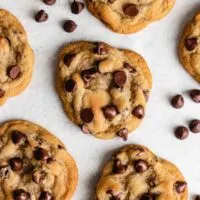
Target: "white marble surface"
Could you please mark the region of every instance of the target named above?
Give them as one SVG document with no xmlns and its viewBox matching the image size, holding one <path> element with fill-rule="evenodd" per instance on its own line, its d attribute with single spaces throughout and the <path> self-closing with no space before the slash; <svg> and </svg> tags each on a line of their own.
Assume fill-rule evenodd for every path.
<svg viewBox="0 0 200 200">
<path fill-rule="evenodd" d="M 79 182 L 78 187 L 73 199 L 76 200 L 93 200 L 95 186 L 103 164 L 110 156 L 110 152 L 126 143 L 117 138 L 109 141 L 100 140 L 93 137 L 82 134 L 79 129 L 69 122 L 64 113 L 62 107 L 55 89 L 55 74 L 57 53 L 61 46 L 75 40 L 101 40 L 109 43 L 114 46 L 132 49 L 139 53 L 145 57 L 152 71 L 154 82 L 146 116 L 141 126 L 131 135 L 127 144 L 132 143 L 137 143 L 145 145 L 157 154 L 171 161 L 177 165 L 185 176 L 189 186 L 190 195 L 189 200 L 195 194 L 200 194 L 200 135 L 190 134 L 189 138 L 184 141 L 180 141 L 175 138 L 173 134 L 173 130 L 176 125 L 187 124 L 188 120 L 195 118 L 200 118 L 200 105 L 193 103 L 187 95 L 186 90 L 194 88 L 200 88 L 200 85 L 196 82 L 184 71 L 179 62 L 177 55 L 177 48 L 179 37 L 184 25 L 194 14 L 200 7 L 200 0 L 178 0 L 172 12 L 164 19 L 149 26 L 137 34 L 125 35 L 120 35 L 112 32 L 106 28 L 85 9 L 80 15 L 75 15 L 71 14 L 67 0 L 58 0 L 56 5 L 52 6 L 47 6 L 43 4 L 41 0 L 0 0 L 0 7 L 9 10 L 21 20 L 27 31 L 30 42 L 34 50 L 36 59 L 33 78 L 31 83 L 24 93 L 17 97 L 10 99 L 5 105 L 0 108 L 0 122 L 11 119 L 26 119 L 37 123 L 45 127 L 60 138 L 66 145 L 69 151 L 74 157 L 79 168 Z M 169 104 L 169 97 L 177 93 L 184 93 L 186 102 L 184 108 L 180 110 L 173 109 Z M 71 34 L 65 33 L 62 29 L 62 22 L 66 19 L 72 19 L 76 21 L 78 25 L 77 30 Z M 34 21 L 33 17 L 35 12 L 40 9 L 45 9 L 49 14 L 49 21 L 39 24 Z"/>
</svg>

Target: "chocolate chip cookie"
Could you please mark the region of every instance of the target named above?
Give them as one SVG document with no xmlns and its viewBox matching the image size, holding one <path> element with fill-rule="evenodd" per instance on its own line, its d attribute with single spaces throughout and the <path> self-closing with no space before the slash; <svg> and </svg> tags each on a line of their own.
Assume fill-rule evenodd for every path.
<svg viewBox="0 0 200 200">
<path fill-rule="evenodd" d="M 120 49 L 120 50 L 101 42 L 75 42 L 68 45 L 60 51 L 57 75 L 57 89 L 64 105 L 65 110 L 69 118 L 81 128 L 84 133 L 90 133 L 99 138 L 105 139 L 109 139 L 115 136 L 119 136 L 126 140 L 127 140 L 128 134 L 137 127 L 145 116 L 146 105 L 152 84 L 152 78 L 145 60 L 139 55 L 132 51 Z"/>
<path fill-rule="evenodd" d="M 187 184 L 184 179 L 182 175 L 175 165 L 163 159 L 158 157 L 145 147 L 137 145 L 128 145 L 113 155 L 112 159 L 108 162 L 104 168 L 100 179 L 97 186 L 96 193 L 96 200 L 125 200 L 127 199 L 132 200 L 188 200 L 188 193 Z"/>
<path fill-rule="evenodd" d="M 70 200 L 76 188 L 78 175 L 77 174 L 77 170 L 76 163 L 64 147 L 64 144 L 42 127 L 27 121 L 22 121 L 11 121 L 4 124 L 0 127 L 0 199 L 3 200 Z"/>
<path fill-rule="evenodd" d="M 28 43 L 26 33 L 23 27 L 20 23 L 17 18 L 7 11 L 0 8 L 0 105 L 4 104 L 9 97 L 15 96 L 22 92 L 26 88 L 29 83 L 31 79 L 33 67 L 34 59 L 33 51 Z"/>
<path fill-rule="evenodd" d="M 98 18 L 106 25 L 111 29 L 116 32 L 125 34 L 132 33 L 136 32 L 144 28 L 149 24 L 155 21 L 159 20 L 169 13 L 169 12 L 173 7 L 175 3 L 175 0 L 127 0 L 129 1 L 121 0 L 86 0 L 88 7 L 92 14 Z"/>
<path fill-rule="evenodd" d="M 188 24 L 185 28 L 183 34 L 181 38 L 179 50 L 180 58 L 182 64 L 191 76 L 199 82 L 200 82 L 200 13 L 199 13 L 194 17 L 193 21 Z"/>
</svg>

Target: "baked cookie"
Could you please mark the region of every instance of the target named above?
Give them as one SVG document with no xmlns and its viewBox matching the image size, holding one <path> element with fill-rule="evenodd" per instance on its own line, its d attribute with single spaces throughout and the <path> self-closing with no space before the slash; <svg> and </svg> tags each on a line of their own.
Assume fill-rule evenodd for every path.
<svg viewBox="0 0 200 200">
<path fill-rule="evenodd" d="M 144 28 L 149 24 L 155 21 L 159 20 L 169 13 L 175 4 L 175 0 L 86 0 L 88 7 L 92 14 L 98 18 L 111 29 L 116 32 L 125 34 L 132 33 L 136 32 Z"/>
<path fill-rule="evenodd" d="M 3 200 L 70 200 L 76 188 L 78 177 L 76 163 L 65 148 L 63 143 L 43 128 L 37 125 L 27 121 L 11 121 L 4 124 L 0 127 L 0 199 Z"/>
<path fill-rule="evenodd" d="M 90 133 L 99 138 L 106 139 L 110 139 L 117 135 L 126 140 L 128 136 L 128 133 L 135 129 L 139 125 L 145 114 L 146 104 L 152 83 L 152 80 L 150 72 L 145 61 L 140 55 L 128 50 L 119 50 L 101 42 L 96 43 L 90 42 L 76 42 L 68 45 L 60 51 L 57 75 L 57 86 L 59 94 L 63 102 L 65 110 L 69 118 L 75 123 L 82 128 L 83 132 Z"/>
<path fill-rule="evenodd" d="M 179 49 L 180 59 L 182 63 L 182 64 L 191 76 L 199 82 L 200 82 L 200 11 L 195 17 L 192 22 L 189 23 L 185 28 L 183 34 L 181 38 Z"/>
<path fill-rule="evenodd" d="M 187 184 L 184 179 L 182 175 L 175 165 L 163 159 L 156 156 L 149 150 L 146 147 L 137 145 L 128 145 L 120 150 L 120 151 L 113 155 L 112 159 L 108 162 L 104 168 L 100 179 L 97 186 L 96 193 L 96 199 L 99 200 L 188 200 L 188 193 Z"/>
<path fill-rule="evenodd" d="M 0 105 L 4 104 L 6 100 L 10 97 L 15 96 L 22 92 L 30 82 L 32 74 L 34 59 L 33 51 L 28 43 L 26 33 L 23 27 L 20 23 L 17 18 L 7 11 L 0 8 Z"/>
</svg>

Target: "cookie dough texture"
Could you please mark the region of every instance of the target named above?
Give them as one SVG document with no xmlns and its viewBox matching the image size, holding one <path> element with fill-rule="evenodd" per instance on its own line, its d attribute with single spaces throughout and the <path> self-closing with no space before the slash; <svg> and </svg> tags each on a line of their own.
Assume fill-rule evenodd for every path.
<svg viewBox="0 0 200 200">
<path fill-rule="evenodd" d="M 175 165 L 163 159 L 158 157 L 145 147 L 137 145 L 129 145 L 124 147 L 112 156 L 112 159 L 108 162 L 104 168 L 97 186 L 96 193 L 96 200 L 126 200 L 128 199 L 139 200 L 188 200 L 188 195 L 187 184 L 184 179 L 182 175 Z"/>
<path fill-rule="evenodd" d="M 82 128 L 83 132 L 90 133 L 99 138 L 108 139 L 119 136 L 126 140 L 128 136 L 128 133 L 137 128 L 144 116 L 149 93 L 152 85 L 152 78 L 150 72 L 144 59 L 138 54 L 128 50 L 119 50 L 101 42 L 75 42 L 64 47 L 60 53 L 57 74 L 57 86 L 58 92 L 61 98 L 66 112 L 69 118 L 76 124 Z"/>
<path fill-rule="evenodd" d="M 63 143 L 43 128 L 37 125 L 27 121 L 17 121 L 11 121 L 3 124 L 0 128 L 0 200 L 70 200 L 76 188 L 78 176 L 77 173 L 77 168 L 75 162 L 65 148 Z"/>
<path fill-rule="evenodd" d="M 180 42 L 179 50 L 180 58 L 182 64 L 190 75 L 196 80 L 200 83 L 200 13 L 197 13 L 197 14 L 194 18 L 185 28 L 182 36 Z"/>
<path fill-rule="evenodd" d="M 0 105 L 4 104 L 9 97 L 15 96 L 22 92 L 26 88 L 29 83 L 31 79 L 33 67 L 34 59 L 34 55 L 32 49 L 28 43 L 26 33 L 23 27 L 20 23 L 17 18 L 7 11 L 0 8 Z"/>
<path fill-rule="evenodd" d="M 173 7 L 175 3 L 175 0 L 119 0 L 86 0 L 88 7 L 92 14 L 98 18 L 111 29 L 116 32 L 125 34 L 132 33 L 136 32 L 144 28 L 149 24 L 155 21 L 159 20 L 169 13 L 169 12 Z"/>
</svg>

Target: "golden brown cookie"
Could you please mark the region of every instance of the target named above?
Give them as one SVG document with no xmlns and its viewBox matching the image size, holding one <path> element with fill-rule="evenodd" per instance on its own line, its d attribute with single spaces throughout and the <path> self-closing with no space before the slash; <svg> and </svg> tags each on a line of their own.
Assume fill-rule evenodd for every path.
<svg viewBox="0 0 200 200">
<path fill-rule="evenodd" d="M 88 7 L 92 14 L 98 18 L 111 29 L 116 32 L 125 34 L 132 33 L 136 32 L 144 28 L 149 24 L 155 21 L 159 20 L 169 13 L 175 4 L 175 0 L 86 0 Z"/>
<path fill-rule="evenodd" d="M 188 24 L 185 28 L 180 42 L 179 51 L 180 59 L 182 64 L 191 76 L 199 82 L 200 82 L 200 13 L 199 13 L 194 17 L 193 21 Z"/>
<path fill-rule="evenodd" d="M 5 123 L 0 126 L 0 199 L 3 200 L 70 200 L 76 188 L 78 177 L 77 167 L 75 162 L 65 148 L 63 143 L 45 129 L 37 125 L 27 121 L 16 120 Z"/>
<path fill-rule="evenodd" d="M 163 159 L 158 157 L 145 147 L 137 145 L 128 145 L 121 149 L 111 157 L 113 158 L 108 162 L 104 168 L 97 186 L 96 193 L 96 200 L 188 200 L 188 193 L 187 184 L 184 179 L 184 178 L 176 166 L 169 162 Z"/>
<path fill-rule="evenodd" d="M 81 127 L 83 132 L 87 133 L 91 133 L 95 136 L 102 139 L 109 139 L 120 135 L 125 141 L 131 131 L 138 127 L 145 114 L 146 105 L 152 84 L 152 78 L 146 62 L 141 56 L 134 52 L 127 50 L 120 50 L 101 42 L 75 42 L 68 45 L 60 51 L 57 75 L 57 86 L 58 92 L 61 98 L 66 112 L 69 118 L 76 124 Z"/>
<path fill-rule="evenodd" d="M 31 79 L 33 67 L 34 59 L 33 51 L 28 43 L 26 33 L 23 27 L 20 23 L 17 18 L 7 11 L 0 8 L 0 105 L 4 104 L 9 97 L 15 96 L 22 92 L 26 88 L 29 83 Z"/>
</svg>

